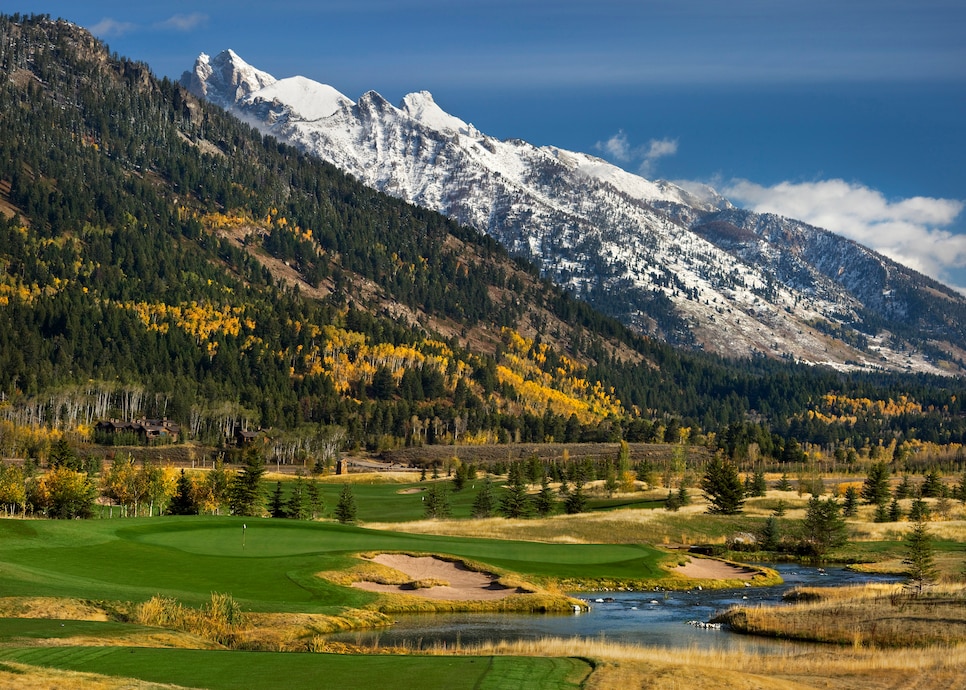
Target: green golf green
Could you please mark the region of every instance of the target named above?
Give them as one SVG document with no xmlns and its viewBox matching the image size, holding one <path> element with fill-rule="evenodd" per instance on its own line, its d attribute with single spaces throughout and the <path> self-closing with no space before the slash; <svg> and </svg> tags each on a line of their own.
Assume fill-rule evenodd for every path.
<svg viewBox="0 0 966 690">
<path fill-rule="evenodd" d="M 331 584 L 314 574 L 353 565 L 353 554 L 363 551 L 403 551 L 448 554 L 498 567 L 530 577 L 644 579 L 660 577 L 660 552 L 645 545 L 567 545 L 419 535 L 372 530 L 333 523 L 226 517 L 167 517 L 148 519 L 77 521 L 42 521 L 0 520 L 0 590 L 8 596 L 62 596 L 95 599 L 143 601 L 158 593 L 195 605 L 208 600 L 212 592 L 230 593 L 246 610 L 336 613 L 341 608 L 362 606 L 376 598 L 373 594 Z"/>
</svg>

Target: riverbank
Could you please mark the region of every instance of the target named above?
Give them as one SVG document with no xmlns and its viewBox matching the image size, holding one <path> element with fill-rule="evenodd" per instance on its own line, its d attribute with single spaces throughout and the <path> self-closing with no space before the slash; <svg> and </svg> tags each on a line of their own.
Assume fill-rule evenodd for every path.
<svg viewBox="0 0 966 690">
<path fill-rule="evenodd" d="M 919 596 L 900 584 L 867 584 L 859 586 L 830 588 L 806 587 L 790 590 L 784 597 L 792 603 L 775 607 L 735 607 L 716 617 L 712 621 L 728 625 L 735 632 L 769 637 L 864 647 L 899 648 L 963 644 L 966 640 L 966 589 L 961 585 L 934 586 Z"/>
</svg>

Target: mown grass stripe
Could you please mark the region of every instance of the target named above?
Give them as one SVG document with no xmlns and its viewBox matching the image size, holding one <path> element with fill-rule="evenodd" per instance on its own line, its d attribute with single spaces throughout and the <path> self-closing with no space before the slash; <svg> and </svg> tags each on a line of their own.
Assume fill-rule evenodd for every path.
<svg viewBox="0 0 966 690">
<path fill-rule="evenodd" d="M 34 665 L 220 690 L 234 690 L 240 687 L 257 687 L 263 690 L 294 690 L 323 687 L 391 687 L 395 690 L 422 690 L 439 687 L 455 690 L 478 688 L 485 690 L 517 690 L 522 687 L 551 690 L 577 688 L 580 680 L 590 672 L 589 664 L 576 659 L 550 659 L 538 657 L 378 656 L 128 648 L 66 648 L 7 649 L 0 653 L 0 659 Z"/>
</svg>

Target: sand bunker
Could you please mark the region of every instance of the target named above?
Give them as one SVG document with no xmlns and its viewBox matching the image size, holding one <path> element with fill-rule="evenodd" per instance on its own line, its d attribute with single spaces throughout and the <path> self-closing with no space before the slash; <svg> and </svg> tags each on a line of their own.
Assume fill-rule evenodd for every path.
<svg viewBox="0 0 966 690">
<path fill-rule="evenodd" d="M 420 487 L 421 488 L 408 488 L 399 490 L 395 493 L 406 495 L 413 494 L 417 494 L 426 490 Z"/>
<path fill-rule="evenodd" d="M 460 563 L 455 563 L 430 556 L 418 557 L 402 554 L 379 554 L 371 560 L 402 572 L 414 581 L 434 580 L 448 582 L 447 586 L 438 585 L 416 588 L 409 584 L 391 585 L 364 581 L 354 582 L 351 586 L 375 592 L 401 593 L 419 596 L 431 599 L 461 601 L 498 600 L 516 593 L 517 589 L 511 589 L 497 583 L 495 575 L 471 570 Z"/>
<path fill-rule="evenodd" d="M 760 572 L 752 568 L 740 566 L 717 560 L 700 558 L 702 559 L 690 559 L 688 563 L 672 568 L 673 572 L 678 573 L 688 578 L 694 579 L 741 580 L 751 580 Z"/>
</svg>

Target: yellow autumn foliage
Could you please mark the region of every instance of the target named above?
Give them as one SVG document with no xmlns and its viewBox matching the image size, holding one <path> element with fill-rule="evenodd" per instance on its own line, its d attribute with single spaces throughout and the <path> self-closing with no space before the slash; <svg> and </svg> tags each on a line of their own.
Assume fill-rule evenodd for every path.
<svg viewBox="0 0 966 690">
<path fill-rule="evenodd" d="M 149 330 L 165 333 L 173 326 L 195 337 L 197 343 L 205 348 L 207 354 L 212 357 L 217 353 L 218 343 L 215 336 L 238 337 L 242 332 L 243 328 L 249 331 L 254 330 L 256 324 L 252 318 L 244 318 L 245 306 L 220 306 L 209 303 L 192 302 L 179 305 L 128 301 L 117 305 L 134 313 Z M 250 346 L 258 339 L 251 339 L 245 342 Z"/>
</svg>

